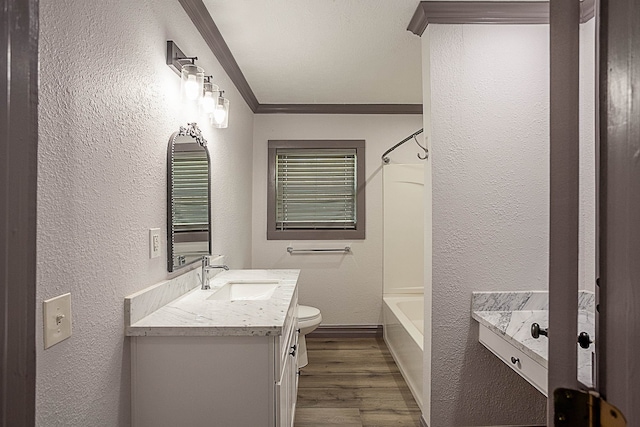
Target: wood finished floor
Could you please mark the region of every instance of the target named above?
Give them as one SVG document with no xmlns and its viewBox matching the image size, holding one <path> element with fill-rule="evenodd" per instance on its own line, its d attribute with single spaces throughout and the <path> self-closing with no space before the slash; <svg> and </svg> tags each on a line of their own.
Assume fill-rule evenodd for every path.
<svg viewBox="0 0 640 427">
<path fill-rule="evenodd" d="M 397 367 L 382 338 L 306 338 L 309 364 L 301 370 L 295 419 L 295 427 L 317 427 L 326 426 L 363 427 L 420 426 L 421 412 Z"/>
</svg>

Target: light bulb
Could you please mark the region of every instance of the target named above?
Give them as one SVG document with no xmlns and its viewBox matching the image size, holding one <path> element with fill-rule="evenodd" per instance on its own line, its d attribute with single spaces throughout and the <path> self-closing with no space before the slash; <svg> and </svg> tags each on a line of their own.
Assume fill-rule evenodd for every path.
<svg viewBox="0 0 640 427">
<path fill-rule="evenodd" d="M 204 111 L 206 114 L 210 114 L 215 112 L 215 101 L 212 92 L 207 91 L 204 95 L 202 102 L 202 107 Z"/>
<path fill-rule="evenodd" d="M 216 128 L 228 128 L 229 112 L 229 100 L 222 96 L 223 92 L 224 91 L 220 91 L 220 96 L 216 98 L 215 104 L 215 108 L 213 112 L 210 116 L 211 120 L 211 124 Z"/>
<path fill-rule="evenodd" d="M 224 122 L 227 114 L 227 112 L 224 106 L 225 105 L 216 105 L 214 112 L 213 110 L 213 115 L 214 121 L 218 124 L 220 124 Z"/>
<path fill-rule="evenodd" d="M 189 75 L 186 82 L 184 84 L 184 92 L 186 97 L 190 100 L 196 100 L 199 95 L 199 86 L 195 75 Z"/>
</svg>

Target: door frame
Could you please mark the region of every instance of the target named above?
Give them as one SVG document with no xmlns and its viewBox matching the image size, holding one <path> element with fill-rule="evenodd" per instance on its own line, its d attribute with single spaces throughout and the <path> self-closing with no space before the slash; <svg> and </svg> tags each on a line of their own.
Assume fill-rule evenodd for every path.
<svg viewBox="0 0 640 427">
<path fill-rule="evenodd" d="M 550 35 L 550 198 L 549 253 L 549 309 L 547 425 L 552 426 L 555 420 L 553 391 L 559 388 L 578 389 L 577 370 L 577 350 L 579 267 L 579 93 L 580 0 L 550 0 L 549 11 Z"/>
<path fill-rule="evenodd" d="M 607 401 L 621 410 L 630 426 L 640 423 L 640 307 L 640 218 L 640 105 L 640 30 L 640 0 L 600 0 L 599 89 L 600 93 L 599 166 L 599 287 L 596 351 L 597 355 L 597 389 Z"/>
<path fill-rule="evenodd" d="M 38 58 L 39 6 L 37 0 L 3 0 L 0 10 L 0 44 L 3 50 L 0 60 L 0 78 L 4 81 L 0 88 L 0 221 L 0 426 L 35 426 L 36 352 L 35 343 L 36 269 L 38 112 Z"/>
<path fill-rule="evenodd" d="M 595 391 L 624 414 L 628 425 L 636 425 L 640 420 L 640 349 L 640 292 L 634 290 L 640 283 L 640 165 L 640 91 L 632 89 L 640 87 L 640 0 L 600 0 L 597 4 L 597 91 L 598 95 L 597 142 L 597 249 L 598 284 L 596 288 L 596 372 Z M 549 376 L 549 391 L 560 387 L 579 388 L 575 378 L 577 301 L 577 198 L 579 134 L 577 124 L 579 75 L 578 60 L 579 23 L 576 0 L 550 0 L 551 48 L 551 220 L 549 290 L 550 295 Z M 547 425 L 555 425 L 553 399 L 549 399 Z"/>
</svg>

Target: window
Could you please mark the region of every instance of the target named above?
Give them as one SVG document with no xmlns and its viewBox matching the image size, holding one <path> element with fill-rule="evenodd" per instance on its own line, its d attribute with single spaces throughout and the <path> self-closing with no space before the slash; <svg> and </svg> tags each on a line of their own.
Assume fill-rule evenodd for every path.
<svg viewBox="0 0 640 427">
<path fill-rule="evenodd" d="M 267 240 L 310 240 L 365 239 L 365 177 L 364 162 L 365 140 L 279 140 L 269 141 L 268 150 L 269 161 L 268 216 Z"/>
</svg>

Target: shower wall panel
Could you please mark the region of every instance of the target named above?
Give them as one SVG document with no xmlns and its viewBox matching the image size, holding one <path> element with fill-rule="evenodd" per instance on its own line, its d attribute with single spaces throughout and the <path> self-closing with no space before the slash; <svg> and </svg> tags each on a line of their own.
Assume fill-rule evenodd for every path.
<svg viewBox="0 0 640 427">
<path fill-rule="evenodd" d="M 390 164 L 383 167 L 383 202 L 384 246 L 383 294 L 412 293 L 424 293 L 424 164 Z"/>
</svg>

